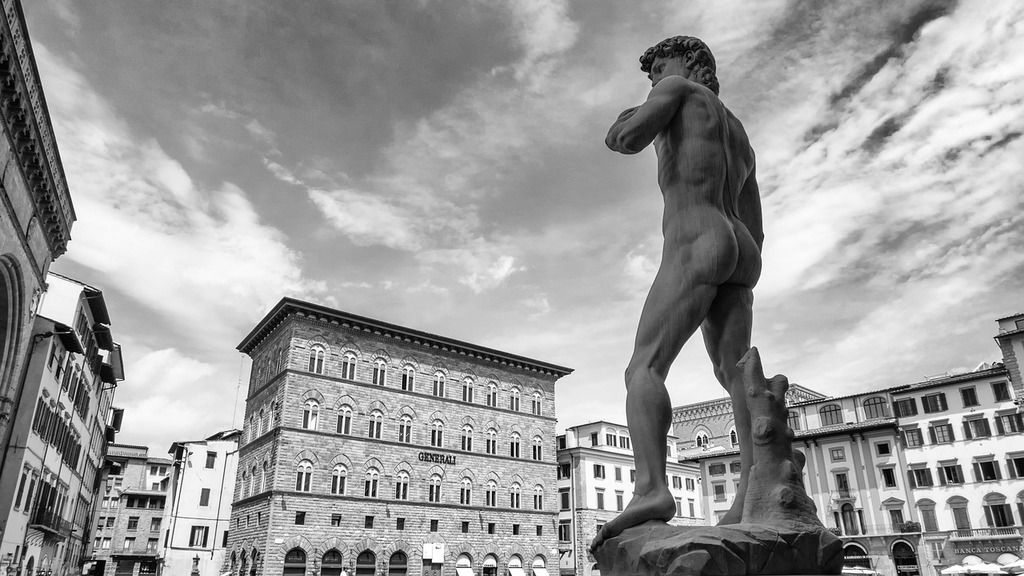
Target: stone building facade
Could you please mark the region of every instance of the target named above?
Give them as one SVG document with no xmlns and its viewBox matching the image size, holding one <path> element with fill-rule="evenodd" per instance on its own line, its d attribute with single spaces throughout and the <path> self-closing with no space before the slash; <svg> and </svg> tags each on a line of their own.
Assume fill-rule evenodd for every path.
<svg viewBox="0 0 1024 576">
<path fill-rule="evenodd" d="M 2 0 L 0 22 L 0 120 L 3 136 L 0 140 L 0 283 L 0 441 L 4 447 L 10 443 L 12 420 L 17 410 L 28 358 L 32 353 L 33 316 L 40 296 L 46 289 L 46 276 L 51 262 L 65 253 L 75 215 L 53 133 L 24 17 L 19 0 Z"/>
<path fill-rule="evenodd" d="M 292 299 L 283 299 L 240 344 L 239 350 L 253 358 L 229 537 L 227 569 L 239 574 L 338 576 L 342 574 L 525 574 L 544 576 L 558 567 L 555 439 L 555 381 L 571 369 Z"/>
</svg>

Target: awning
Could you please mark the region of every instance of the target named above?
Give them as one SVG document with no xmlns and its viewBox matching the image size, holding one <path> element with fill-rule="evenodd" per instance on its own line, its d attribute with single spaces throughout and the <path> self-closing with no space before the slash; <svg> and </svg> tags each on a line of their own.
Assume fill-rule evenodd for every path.
<svg viewBox="0 0 1024 576">
<path fill-rule="evenodd" d="M 475 576 L 471 567 L 456 566 L 456 570 L 457 576 Z"/>
<path fill-rule="evenodd" d="M 545 567 L 534 567 L 532 571 L 534 576 L 548 576 L 548 572 Z"/>
<path fill-rule="evenodd" d="M 93 326 L 93 333 L 96 339 L 97 344 L 102 350 L 110 351 L 114 348 L 114 344 L 109 326 L 104 324 L 97 324 Z"/>
<path fill-rule="evenodd" d="M 522 567 L 514 567 L 510 566 L 508 569 L 509 576 L 526 576 Z"/>
<path fill-rule="evenodd" d="M 53 332 L 59 339 L 64 348 L 70 352 L 78 354 L 84 354 L 84 349 L 72 328 L 60 322 L 54 322 Z"/>
<path fill-rule="evenodd" d="M 106 363 L 101 363 L 100 369 L 100 373 L 101 379 L 104 383 L 114 385 L 117 383 L 112 366 Z"/>
<path fill-rule="evenodd" d="M 110 324 L 110 319 L 103 296 L 102 291 L 92 287 L 85 287 L 83 291 L 91 311 L 94 322 L 105 324 Z"/>
</svg>

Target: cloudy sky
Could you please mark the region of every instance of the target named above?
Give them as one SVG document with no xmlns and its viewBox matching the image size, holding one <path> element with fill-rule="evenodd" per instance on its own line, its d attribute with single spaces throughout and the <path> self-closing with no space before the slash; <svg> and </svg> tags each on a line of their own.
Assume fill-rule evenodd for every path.
<svg viewBox="0 0 1024 576">
<path fill-rule="evenodd" d="M 964 2 L 596 1 L 327 1 L 229 0 L 201 1 L 22 2 L 78 218 L 68 251 L 52 269 L 103 288 L 128 369 L 116 402 L 127 409 L 121 442 L 145 444 L 162 454 L 173 440 L 197 438 L 238 423 L 249 365 L 234 347 L 275 302 L 286 295 L 575 368 L 556 391 L 560 428 L 596 419 L 624 420 L 622 380 L 641 306 L 660 259 L 660 202 L 653 149 L 632 157 L 612 153 L 602 144 L 607 128 L 621 110 L 642 102 L 650 88 L 636 60 L 647 47 L 668 36 L 687 33 L 707 40 L 718 60 L 722 99 L 745 124 L 757 154 L 766 228 L 764 275 L 756 291 L 754 338 L 769 371 L 832 395 L 904 383 L 998 359 L 994 319 L 1024 310 L 1024 193 L 1024 4 L 1014 1 Z M 698 336 L 684 348 L 668 384 L 676 404 L 722 397 Z"/>
</svg>

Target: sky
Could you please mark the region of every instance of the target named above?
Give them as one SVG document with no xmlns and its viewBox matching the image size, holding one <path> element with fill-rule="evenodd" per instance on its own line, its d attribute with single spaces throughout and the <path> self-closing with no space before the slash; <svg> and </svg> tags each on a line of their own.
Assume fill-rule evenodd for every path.
<svg viewBox="0 0 1024 576">
<path fill-rule="evenodd" d="M 289 296 L 573 368 L 555 387 L 559 429 L 599 419 L 624 422 L 624 373 L 645 295 L 661 260 L 661 203 L 653 148 L 628 157 L 606 149 L 603 136 L 620 111 L 642 103 L 651 87 L 637 60 L 646 48 L 671 35 L 698 35 L 716 55 L 722 100 L 744 124 L 755 151 L 765 220 L 764 271 L 755 292 L 753 340 L 769 373 L 785 373 L 791 381 L 833 396 L 902 384 L 1000 359 L 994 319 L 1024 311 L 1024 139 L 1024 4 L 1011 0 L 978 3 L 929 1 L 809 2 L 770 0 L 667 1 L 323 1 L 229 0 L 202 2 L 52 0 L 22 4 L 77 217 L 68 251 L 51 269 L 103 289 L 127 371 L 114 402 L 127 410 L 118 442 L 146 445 L 159 455 L 174 441 L 196 439 L 240 424 L 250 362 L 235 347 L 281 297 Z M 675 405 L 724 397 L 697 335 L 684 347 L 666 382 Z"/>
</svg>

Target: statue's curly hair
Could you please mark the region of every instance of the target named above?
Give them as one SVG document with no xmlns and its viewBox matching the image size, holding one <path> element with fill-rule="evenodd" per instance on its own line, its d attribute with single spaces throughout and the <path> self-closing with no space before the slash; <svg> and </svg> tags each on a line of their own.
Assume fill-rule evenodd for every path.
<svg viewBox="0 0 1024 576">
<path fill-rule="evenodd" d="M 641 70 L 646 73 L 650 72 L 654 59 L 658 57 L 668 58 L 675 57 L 683 57 L 684 64 L 687 68 L 694 71 L 696 80 L 710 89 L 717 95 L 719 91 L 719 84 L 716 74 L 716 66 L 714 58 L 708 46 L 701 40 L 695 37 L 685 36 L 675 36 L 664 40 L 646 50 L 639 60 L 641 64 Z"/>
</svg>

